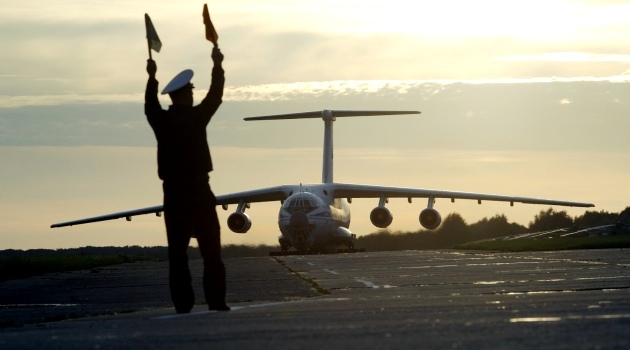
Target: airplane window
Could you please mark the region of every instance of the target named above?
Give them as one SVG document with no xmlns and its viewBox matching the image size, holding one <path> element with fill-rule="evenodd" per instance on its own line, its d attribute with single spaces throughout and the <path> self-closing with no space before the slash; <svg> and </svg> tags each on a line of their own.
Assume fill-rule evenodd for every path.
<svg viewBox="0 0 630 350">
<path fill-rule="evenodd" d="M 317 209 L 317 203 L 308 199 L 303 198 L 299 198 L 291 201 L 286 209 L 289 213 L 293 214 L 295 212 L 300 211 L 306 213 L 308 213 L 316 209 Z"/>
</svg>

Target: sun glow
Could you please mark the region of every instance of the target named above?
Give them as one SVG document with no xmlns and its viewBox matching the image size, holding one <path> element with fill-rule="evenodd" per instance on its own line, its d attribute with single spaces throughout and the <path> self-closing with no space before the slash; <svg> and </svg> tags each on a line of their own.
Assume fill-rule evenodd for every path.
<svg viewBox="0 0 630 350">
<path fill-rule="evenodd" d="M 332 0 L 316 1 L 285 1 L 267 1 L 264 5 L 256 4 L 258 21 L 288 24 L 296 30 L 317 31 L 331 33 L 348 32 L 360 35 L 398 34 L 419 35 L 434 38 L 487 36 L 533 38 L 544 40 L 573 37 L 578 31 L 587 36 L 597 28 L 625 22 L 630 12 L 630 5 L 603 6 L 567 1 L 546 1 L 510 2 L 495 0 L 466 1 L 450 0 L 435 2 L 411 2 L 406 0 L 374 1 L 364 1 L 352 0 L 341 2 Z M 241 7 L 232 7 L 226 6 L 225 11 L 237 14 L 252 14 L 251 8 L 247 12 Z M 265 26 L 263 30 L 271 27 Z"/>
</svg>

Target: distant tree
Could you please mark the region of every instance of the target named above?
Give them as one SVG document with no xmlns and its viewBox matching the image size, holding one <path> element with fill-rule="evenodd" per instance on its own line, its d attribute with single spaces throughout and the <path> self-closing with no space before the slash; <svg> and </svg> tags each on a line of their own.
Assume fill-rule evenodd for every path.
<svg viewBox="0 0 630 350">
<path fill-rule="evenodd" d="M 364 248 L 368 251 L 387 251 L 410 250 L 426 249 L 423 245 L 425 237 L 418 233 L 391 233 L 387 230 L 380 230 L 377 232 L 358 237 L 355 246 L 360 248 Z"/>
<path fill-rule="evenodd" d="M 507 217 L 503 214 L 498 214 L 490 219 L 484 218 L 476 223 L 471 225 L 470 226 L 470 235 L 476 240 L 500 237 L 514 235 L 527 232 L 527 228 L 516 223 L 509 223 Z"/>
<path fill-rule="evenodd" d="M 547 210 L 543 210 L 537 215 L 535 217 L 534 221 L 530 222 L 528 229 L 530 232 L 534 232 L 545 231 L 563 228 L 571 227 L 574 223 L 572 218 L 568 215 L 566 211 L 555 212 L 552 207 Z"/>
<path fill-rule="evenodd" d="M 392 247 L 393 243 L 393 238 L 390 232 L 386 230 L 383 230 L 363 236 L 362 236 L 357 239 L 356 245 L 369 251 L 392 250 L 397 250 Z"/>
<path fill-rule="evenodd" d="M 439 237 L 441 241 L 442 240 L 450 246 L 462 243 L 470 240 L 469 231 L 469 227 L 461 215 L 457 213 L 451 213 L 445 218 L 436 233 Z"/>
<path fill-rule="evenodd" d="M 221 252 L 222 258 L 226 259 L 233 258 L 246 257 L 250 257 L 269 256 L 269 252 L 274 252 L 279 250 L 279 246 L 263 245 L 241 245 L 230 244 L 222 246 Z M 199 252 L 199 249 L 195 248 L 195 251 Z"/>
<path fill-rule="evenodd" d="M 630 224 L 630 207 L 627 207 L 626 209 L 622 211 L 619 215 L 619 221 L 624 222 L 622 223 Z"/>
<path fill-rule="evenodd" d="M 579 227 L 592 227 L 604 225 L 608 225 L 613 224 L 618 222 L 620 214 L 605 212 L 607 211 L 594 212 L 596 211 L 587 211 L 581 216 L 579 216 L 574 219 L 574 224 Z"/>
<path fill-rule="evenodd" d="M 458 233 L 462 231 L 467 231 L 468 227 L 467 223 L 459 213 L 451 213 L 444 219 L 438 231 L 442 234 L 447 234 Z"/>
</svg>

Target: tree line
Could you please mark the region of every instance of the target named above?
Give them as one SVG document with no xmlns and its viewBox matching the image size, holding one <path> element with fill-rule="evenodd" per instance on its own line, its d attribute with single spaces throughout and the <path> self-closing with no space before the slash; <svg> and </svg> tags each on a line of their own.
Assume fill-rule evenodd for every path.
<svg viewBox="0 0 630 350">
<path fill-rule="evenodd" d="M 418 250 L 451 248 L 458 245 L 479 240 L 495 238 L 531 232 L 539 232 L 567 228 L 578 229 L 615 224 L 621 222 L 630 223 L 630 207 L 619 213 L 610 213 L 606 211 L 586 211 L 583 215 L 572 217 L 565 211 L 557 211 L 552 208 L 541 210 L 529 224 L 528 227 L 515 223 L 510 223 L 504 214 L 495 216 L 489 219 L 485 218 L 473 224 L 467 224 L 460 214 L 456 213 L 449 214 L 438 229 L 433 231 L 423 230 L 411 232 L 397 232 L 393 233 L 387 230 L 383 230 L 357 238 L 357 247 L 364 248 L 368 251 L 390 251 L 403 249 Z"/>
<path fill-rule="evenodd" d="M 438 229 L 432 231 L 422 230 L 411 232 L 391 232 L 386 229 L 358 237 L 355 247 L 373 251 L 418 250 L 451 248 L 464 243 L 525 233 L 545 231 L 563 228 L 586 228 L 614 224 L 620 222 L 630 223 L 630 206 L 619 213 L 611 213 L 604 211 L 586 211 L 583 215 L 572 218 L 566 211 L 557 211 L 551 208 L 539 212 L 527 227 L 516 223 L 510 223 L 504 214 L 482 219 L 475 223 L 468 225 L 459 213 L 449 214 Z M 89 246 L 80 248 L 58 249 L 6 250 L 0 251 L 0 258 L 5 258 L 23 256 L 35 257 L 54 256 L 107 256 L 124 255 L 129 256 L 142 256 L 159 260 L 168 260 L 168 252 L 166 247 L 143 247 L 137 246 L 115 247 L 93 247 Z M 268 256 L 270 252 L 279 250 L 277 245 L 231 245 L 222 246 L 222 257 L 228 258 Z M 201 259 L 199 251 L 196 247 L 189 247 L 189 259 Z"/>
</svg>

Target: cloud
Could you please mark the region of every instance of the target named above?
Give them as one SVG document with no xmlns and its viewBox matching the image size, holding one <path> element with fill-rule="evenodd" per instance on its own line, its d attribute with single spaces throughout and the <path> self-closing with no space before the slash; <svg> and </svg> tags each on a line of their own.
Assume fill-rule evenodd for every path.
<svg viewBox="0 0 630 350">
<path fill-rule="evenodd" d="M 453 79 L 409 80 L 355 80 L 321 81 L 235 86 L 229 86 L 225 88 L 224 101 L 232 102 L 265 101 L 276 102 L 307 98 L 341 98 L 362 95 L 385 95 L 390 96 L 412 94 L 420 94 L 426 98 L 438 94 L 443 91 L 446 86 L 459 84 L 468 85 L 501 85 L 526 84 L 567 83 L 588 82 L 599 83 L 625 83 L 630 82 L 630 75 L 621 75 L 608 77 L 571 77 L 567 78 L 559 77 L 482 79 L 457 80 Z M 68 94 L 20 95 L 16 96 L 6 95 L 0 95 L 0 108 L 13 108 L 29 106 L 55 106 L 71 104 L 85 104 L 90 105 L 132 103 L 144 103 L 144 93 L 121 94 L 89 94 L 67 93 Z M 204 96 L 208 90 L 199 89 L 195 91 L 197 99 Z M 168 98 L 162 97 L 164 104 L 169 103 Z"/>
<path fill-rule="evenodd" d="M 552 1 L 551 5 L 541 1 L 514 8 L 496 1 L 484 1 L 472 4 L 453 1 L 439 4 L 361 2 L 334 3 L 338 10 L 331 13 L 326 6 L 314 1 L 258 3 L 254 1 L 238 0 L 229 4 L 215 4 L 212 11 L 217 21 L 229 84 L 240 87 L 263 84 L 320 81 L 340 81 L 446 79 L 460 80 L 549 76 L 612 76 L 628 67 L 611 67 L 610 63 L 627 64 L 626 57 L 605 53 L 618 51 L 619 42 L 610 39 L 620 31 L 620 23 L 604 24 L 597 28 L 597 40 L 579 35 L 554 21 L 554 16 L 545 14 L 546 24 L 562 29 L 574 36 L 568 39 L 551 39 L 553 32 L 546 32 L 542 40 L 517 34 L 538 31 L 545 32 L 546 27 L 531 25 L 532 19 L 522 13 L 521 9 L 529 14 L 558 12 L 566 6 L 574 10 L 575 5 Z M 119 2 L 86 5 L 79 1 L 67 2 L 53 8 L 43 1 L 24 3 L 14 1 L 0 16 L 0 31 L 3 43 L 0 71 L 0 96 L 53 95 L 65 92 L 83 94 L 135 93 L 141 90 L 146 76 L 144 69 L 147 51 L 142 15 L 149 10 L 164 45 L 162 52 L 155 55 L 159 68 L 158 74 L 164 81 L 188 66 L 206 80 L 210 72 L 209 45 L 204 46 L 201 23 L 193 20 L 201 12 L 195 6 L 164 3 Z M 604 52 L 599 56 L 593 56 L 587 62 L 598 66 L 548 65 L 554 53 L 544 54 L 551 49 L 569 52 Z M 541 52 L 544 60 L 523 60 L 523 52 Z M 502 26 L 518 15 L 527 24 Z M 500 7 L 500 16 L 486 8 Z M 453 14 L 452 8 L 466 9 Z"/>
<path fill-rule="evenodd" d="M 630 55 L 614 54 L 599 54 L 583 52 L 555 52 L 551 53 L 547 53 L 531 55 L 527 55 L 503 57 L 498 58 L 498 60 L 511 61 L 544 61 L 567 62 L 615 62 L 630 63 Z"/>
<path fill-rule="evenodd" d="M 329 109 L 421 110 L 421 115 L 362 118 L 346 118 L 335 124 L 336 145 L 343 147 L 369 147 L 375 139 L 386 137 L 388 146 L 407 149 L 460 149 L 481 150 L 494 149 L 517 150 L 527 149 L 546 150 L 630 150 L 630 141 L 623 132 L 630 129 L 630 121 L 627 117 L 627 83 L 619 83 L 614 79 L 520 79 L 464 81 L 375 81 L 319 82 L 246 86 L 227 89 L 224 101 L 207 131 L 213 146 L 265 147 L 278 148 L 311 147 L 321 144 L 323 128 L 320 120 L 244 122 L 243 117 Z M 155 146 L 155 137 L 145 123 L 141 94 L 129 95 L 65 96 L 66 100 L 49 97 L 27 101 L 12 97 L 0 99 L 4 107 L 0 108 L 0 146 L 78 146 L 85 145 L 108 146 Z M 162 99 L 163 107 L 169 102 Z"/>
<path fill-rule="evenodd" d="M 91 94 L 80 94 L 73 93 L 69 94 L 50 95 L 20 96 L 0 96 L 0 108 L 12 108 L 28 106 L 54 106 L 72 104 L 98 104 L 121 103 L 137 103 L 144 100 L 144 94 Z"/>
</svg>

